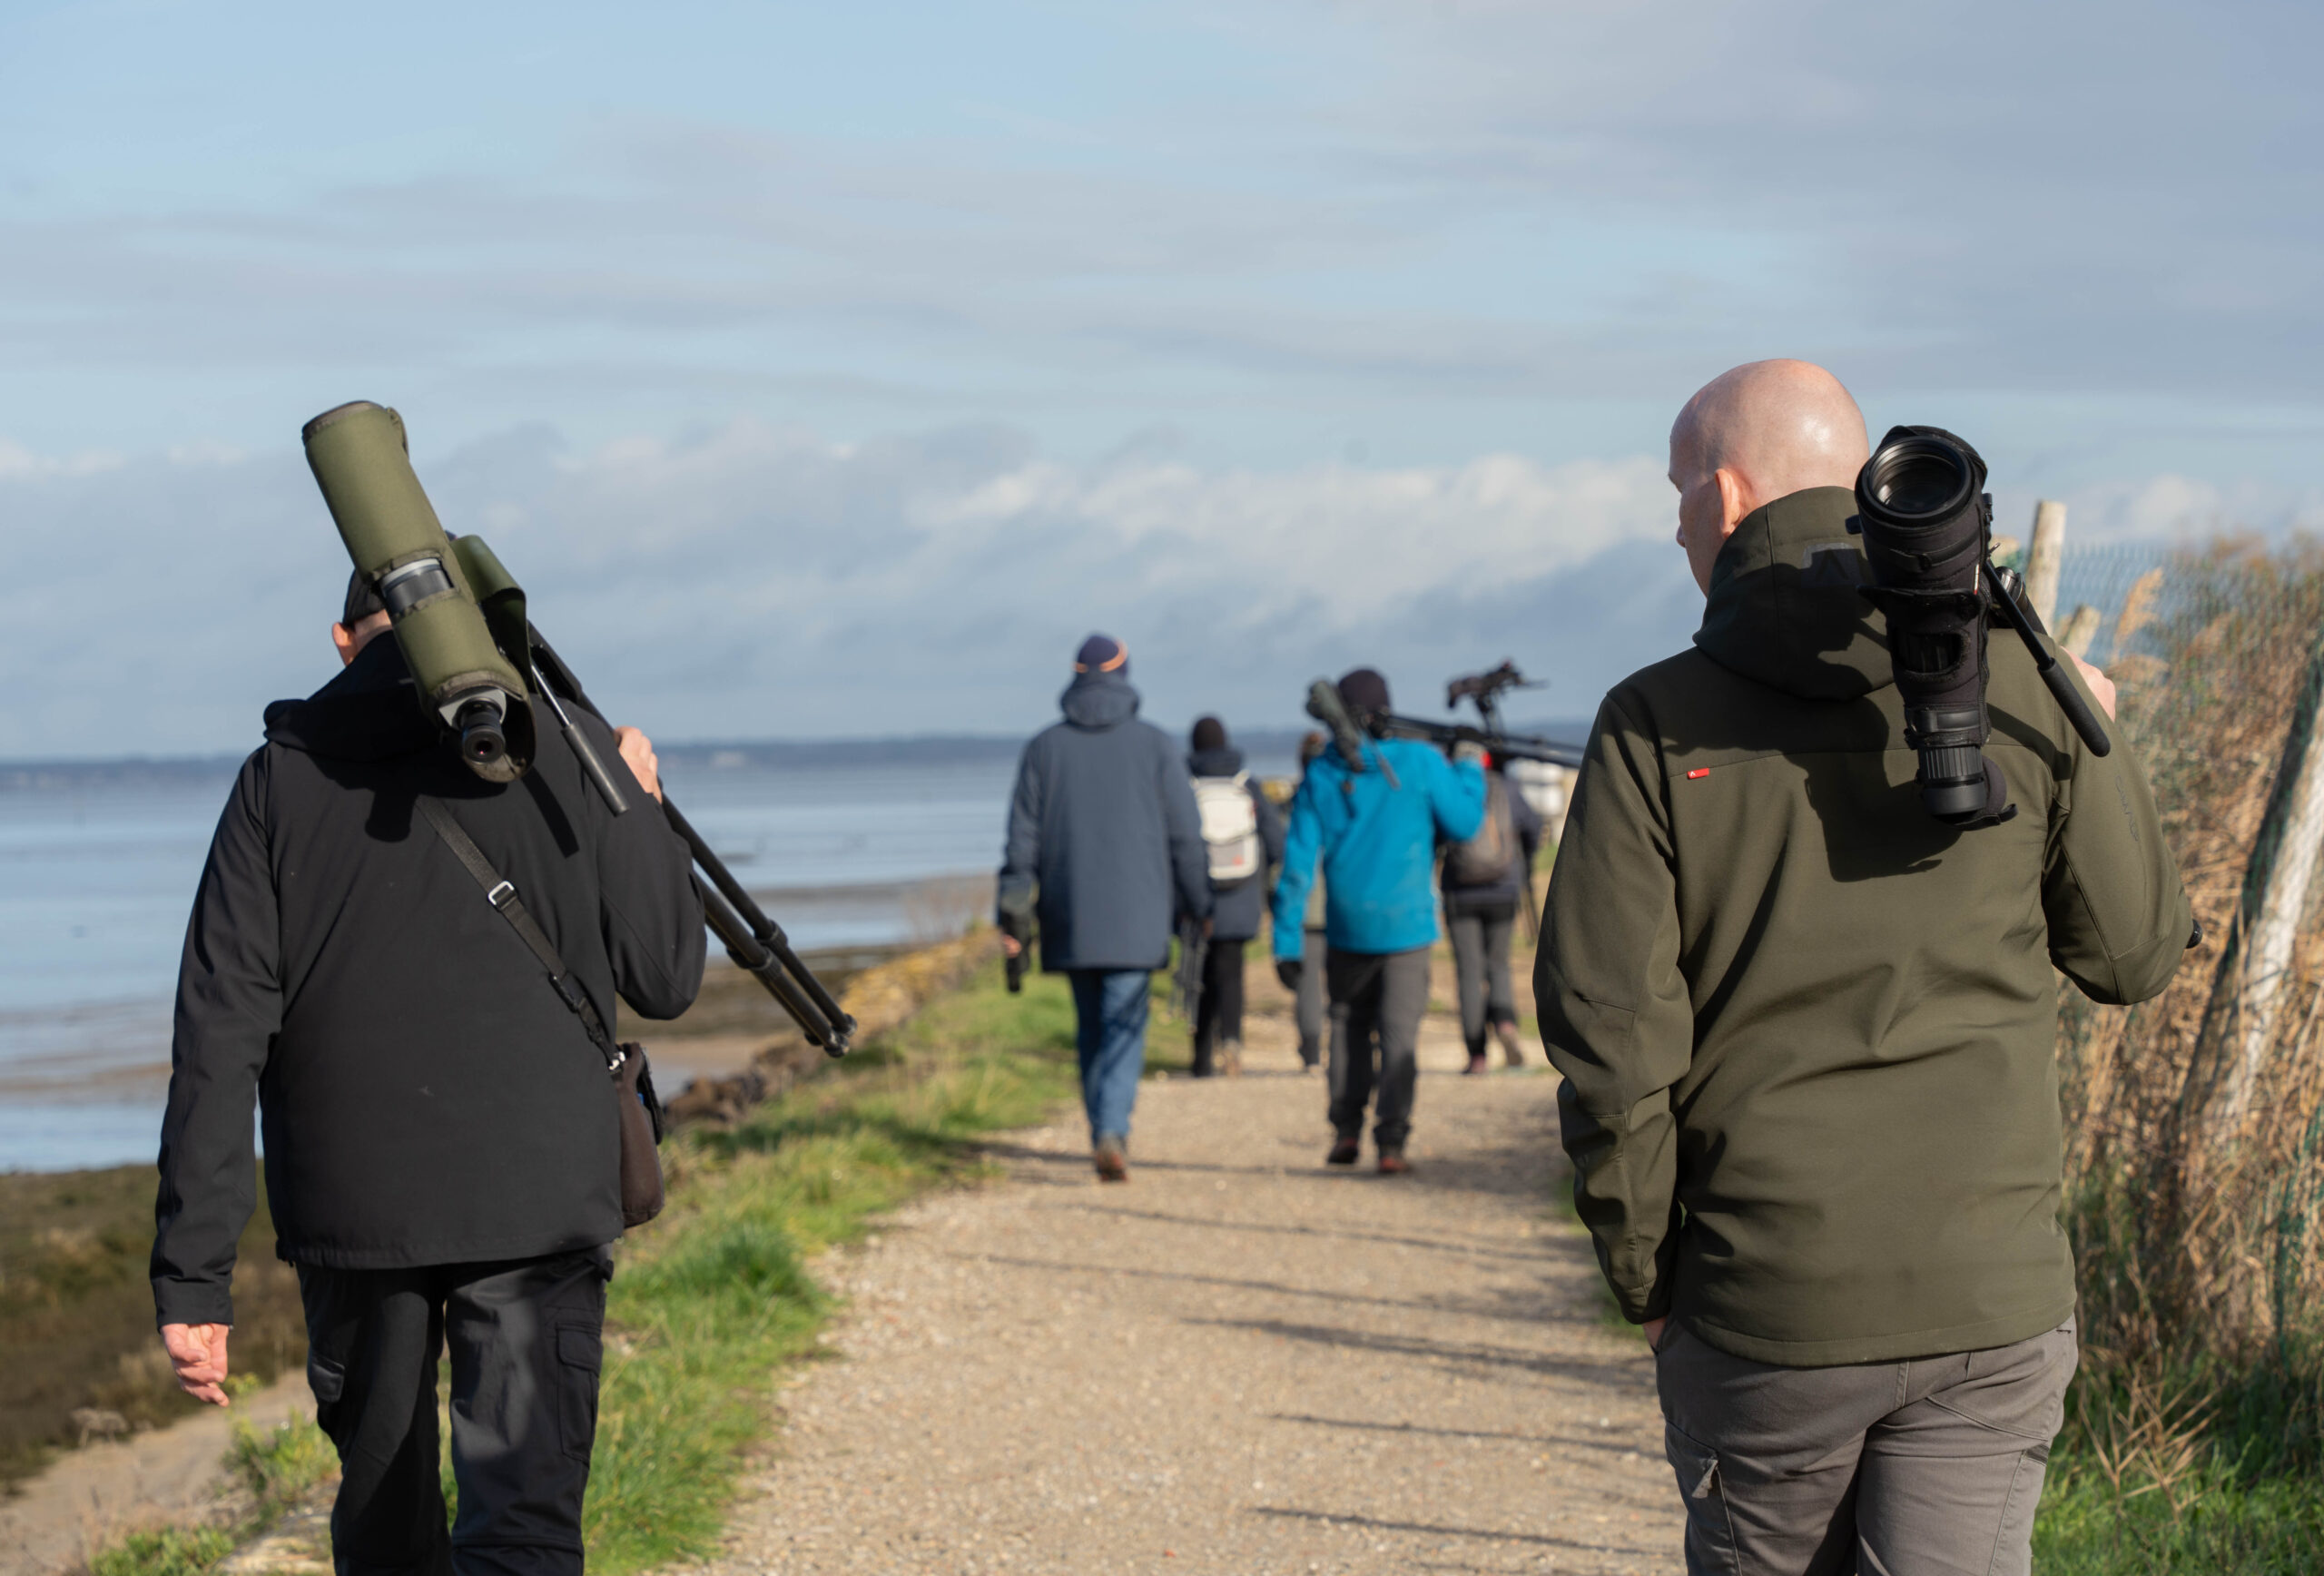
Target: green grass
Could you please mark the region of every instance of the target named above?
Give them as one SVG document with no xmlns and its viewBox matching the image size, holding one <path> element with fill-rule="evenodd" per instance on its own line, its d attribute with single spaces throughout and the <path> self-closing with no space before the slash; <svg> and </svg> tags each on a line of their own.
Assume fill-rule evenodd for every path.
<svg viewBox="0 0 2324 1576">
<path fill-rule="evenodd" d="M 760 1108 L 732 1131 L 684 1134 L 664 1152 L 672 1184 L 668 1213 L 625 1244 L 609 1295 L 606 1369 L 585 1527 L 592 1571 L 616 1576 L 713 1551 L 747 1449 L 769 1429 L 774 1379 L 783 1363 L 810 1354 L 832 1305 L 803 1266 L 816 1250 L 857 1238 L 874 1216 L 929 1187 L 980 1176 L 979 1137 L 1039 1122 L 1075 1088 L 1072 1002 L 1061 978 L 1029 975 L 1022 996 L 1007 995 L 996 963 L 962 990 L 931 1003 L 899 1033 L 867 1046 L 820 1079 Z"/>
<path fill-rule="evenodd" d="M 2324 1569 L 2324 1343 L 2288 1341 L 2268 1364 L 2239 1372 L 2213 1359 L 2195 1359 L 2170 1374 L 2134 1377 L 2090 1353 L 2070 1394 L 2067 1421 L 2053 1453 L 2035 1532 L 2036 1568 L 2073 1576 L 2142 1576 L 2153 1571 L 2214 1571 L 2228 1576 L 2307 1576 Z"/>
<path fill-rule="evenodd" d="M 2201 1468 L 2174 1485 L 2181 1501 L 2176 1509 L 2162 1493 L 2129 1482 L 2119 1491 L 2086 1453 L 2069 1450 L 2053 1455 L 2034 1533 L 2034 1566 L 2044 1576 L 2147 1576 L 2153 1572 L 2201 1572 L 2207 1576 L 2311 1576 L 2324 1569 L 2324 1486 L 2312 1477 L 2240 1481 L 2239 1473 L 2215 1465 Z"/>
</svg>

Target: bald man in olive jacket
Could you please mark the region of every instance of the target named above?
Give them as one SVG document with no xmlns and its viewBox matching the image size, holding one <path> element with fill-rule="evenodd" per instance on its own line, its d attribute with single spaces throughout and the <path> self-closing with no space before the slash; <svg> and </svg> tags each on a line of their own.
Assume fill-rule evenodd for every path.
<svg viewBox="0 0 2324 1576">
<path fill-rule="evenodd" d="M 1615 685 L 1599 712 L 1549 894 L 1534 983 L 1581 1211 L 1621 1308 L 1654 1343 L 1671 1463 L 1686 1502 L 1690 1571 L 2028 1571 L 2034 1508 L 2075 1358 L 2073 1261 L 2060 1222 L 2062 1145 L 2055 1067 L 2056 969 L 2097 1002 L 2133 1003 L 2163 989 L 2194 927 L 2147 784 L 2126 740 L 2100 758 L 2071 729 L 2015 639 L 1991 642 L 1990 744 L 2019 813 L 2001 825 L 1958 832 L 1922 810 L 1881 615 L 1858 592 L 1870 576 L 1849 523 L 1866 431 L 1852 399 L 1823 369 L 1781 360 L 1735 369 L 1690 400 L 1670 438 L 1681 543 L 1709 604 L 1693 647 Z M 2090 694 L 2111 713 L 2112 687 L 2085 666 Z"/>
</svg>

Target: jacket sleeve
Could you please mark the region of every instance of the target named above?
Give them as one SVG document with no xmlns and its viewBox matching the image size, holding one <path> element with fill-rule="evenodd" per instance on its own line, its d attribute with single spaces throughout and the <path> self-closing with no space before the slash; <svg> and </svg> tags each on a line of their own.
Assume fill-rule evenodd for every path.
<svg viewBox="0 0 2324 1576">
<path fill-rule="evenodd" d="M 1159 767 L 1164 816 L 1177 894 L 1176 912 L 1199 921 L 1212 917 L 1215 899 L 1208 879 L 1208 853 L 1201 831 L 1199 812 L 1189 774 L 1167 738 L 1156 731 L 1156 737 L 1161 744 Z"/>
<path fill-rule="evenodd" d="M 1475 762 L 1449 762 L 1433 750 L 1413 753 L 1427 762 L 1430 803 L 1439 840 L 1457 843 L 1475 835 L 1482 824 L 1486 803 L 1486 790 L 1482 767 Z"/>
<path fill-rule="evenodd" d="M 675 1019 L 692 1005 L 703 981 L 706 946 L 704 904 L 693 880 L 692 852 L 622 759 L 611 729 L 586 708 L 576 708 L 576 724 L 586 731 L 631 806 L 627 813 L 614 817 L 593 789 L 583 789 L 592 817 L 600 903 L 600 932 L 618 993 L 640 1016 L 652 1019 Z"/>
<path fill-rule="evenodd" d="M 2108 1004 L 2129 1004 L 2151 999 L 2165 989 L 2182 959 L 2193 929 L 2193 916 L 2142 765 L 2118 726 L 2112 751 L 2098 757 L 2072 737 L 2073 772 L 2056 797 L 2045 857 L 2042 893 L 2052 960 L 2091 1000 Z"/>
<path fill-rule="evenodd" d="M 1562 1141 L 1574 1167 L 1574 1203 L 1624 1315 L 1635 1323 L 1667 1315 L 1676 1241 L 1677 1127 L 1670 1094 L 1692 1060 L 1693 1012 L 1679 959 L 1679 935 L 1673 851 L 1656 741 L 1609 695 L 1599 714 L 1550 887 L 1534 975 L 1537 1007 L 1548 1056 L 1564 1078 L 1558 1093 Z"/>
<path fill-rule="evenodd" d="M 1281 872 L 1273 899 L 1271 923 L 1274 956 L 1278 960 L 1303 957 L 1307 895 L 1312 885 L 1321 842 L 1321 822 L 1314 802 L 1317 775 L 1311 771 L 1303 780 L 1291 803 Z"/>
<path fill-rule="evenodd" d="M 1012 920 L 1029 930 L 1034 909 L 1040 854 L 1043 785 L 1033 745 L 1029 743 L 1022 754 L 1011 798 L 1004 846 L 1004 856 L 996 884 L 996 924 L 1007 930 Z"/>
<path fill-rule="evenodd" d="M 252 1120 L 257 1084 L 282 1019 L 279 911 L 266 822 L 269 776 L 263 750 L 245 763 L 215 832 L 187 927 L 175 1001 L 172 1073 L 161 1137 L 155 1240 L 149 1266 L 158 1324 L 232 1323 L 231 1283 L 240 1237 L 254 1209 L 256 1182 Z"/>
</svg>

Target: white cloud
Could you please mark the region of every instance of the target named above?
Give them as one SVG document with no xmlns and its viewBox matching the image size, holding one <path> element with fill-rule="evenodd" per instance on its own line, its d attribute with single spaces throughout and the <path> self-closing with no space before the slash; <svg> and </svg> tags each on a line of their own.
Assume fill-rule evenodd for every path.
<svg viewBox="0 0 2324 1576">
<path fill-rule="evenodd" d="M 1686 644 L 1700 603 L 1669 537 L 1673 498 L 1653 459 L 1544 465 L 1490 453 L 1451 467 L 1202 468 L 1151 438 L 1086 467 L 1061 463 L 1003 428 L 953 428 L 855 443 L 742 420 L 679 438 L 645 435 L 574 452 L 549 428 L 523 428 L 431 458 L 420 426 L 422 477 L 450 528 L 484 532 L 528 588 L 535 616 L 609 708 L 675 739 L 1016 731 L 1047 719 L 1074 645 L 1093 627 L 1127 638 L 1150 714 L 1173 723 L 1215 710 L 1239 725 L 1295 725 L 1306 680 L 1365 662 L 1388 671 L 1408 707 L 1428 709 L 1444 678 L 1509 657 L 1553 684 L 1537 714 L 1585 715 L 1607 685 Z M 91 469 L 27 455 L 0 472 L 0 517 L 11 520 L 16 572 L 0 585 L 0 757 L 229 749 L 252 742 L 264 702 L 312 688 L 332 671 L 321 628 L 336 610 L 347 564 L 296 448 L 250 458 L 205 451 L 130 458 Z M 2070 496 L 2076 544 L 2238 520 L 2266 528 L 2296 520 L 2299 500 L 2162 478 Z"/>
</svg>

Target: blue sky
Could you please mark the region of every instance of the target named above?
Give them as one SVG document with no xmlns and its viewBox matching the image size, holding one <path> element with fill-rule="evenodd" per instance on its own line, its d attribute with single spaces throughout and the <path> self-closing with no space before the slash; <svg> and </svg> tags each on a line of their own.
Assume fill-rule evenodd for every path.
<svg viewBox="0 0 2324 1576">
<path fill-rule="evenodd" d="M 15 1 L 0 8 L 0 523 L 27 547 L 0 596 L 0 755 L 241 748 L 263 701 L 318 679 L 315 618 L 344 568 L 296 452 L 299 423 L 349 397 L 398 404 L 448 524 L 492 535 L 600 694 L 675 738 L 1030 727 L 1048 714 L 1066 651 L 1093 625 L 1127 635 L 1155 715 L 1287 724 L 1313 672 L 1373 658 L 1419 695 L 1461 667 L 1509 655 L 1554 676 L 1563 712 L 1685 638 L 1694 613 L 1658 471 L 1670 413 L 1724 366 L 1771 353 L 1823 360 L 1856 389 L 1873 422 L 1941 421 L 1986 450 L 2005 517 L 2062 496 L 2083 540 L 2317 519 L 2319 187 L 2319 11 L 2288 5 L 1423 4 L 405 5 L 391 12 Z"/>
</svg>

